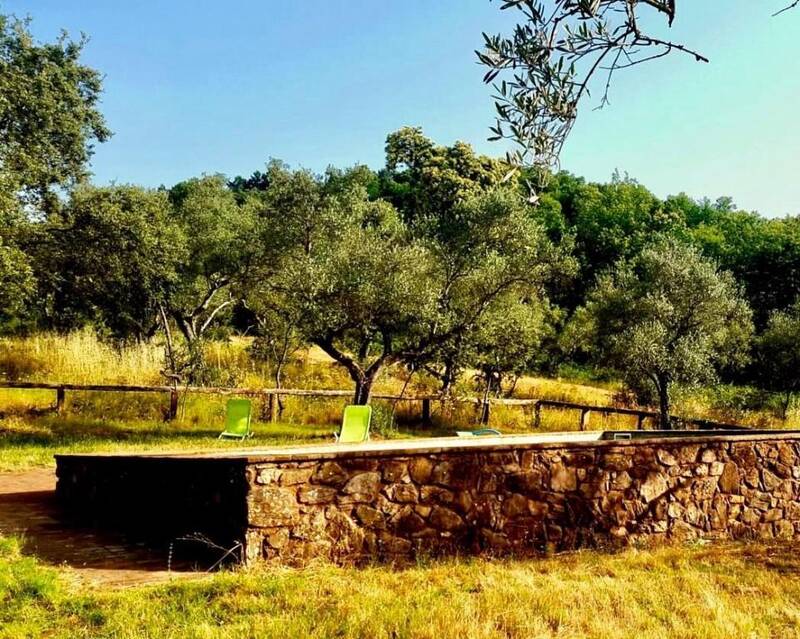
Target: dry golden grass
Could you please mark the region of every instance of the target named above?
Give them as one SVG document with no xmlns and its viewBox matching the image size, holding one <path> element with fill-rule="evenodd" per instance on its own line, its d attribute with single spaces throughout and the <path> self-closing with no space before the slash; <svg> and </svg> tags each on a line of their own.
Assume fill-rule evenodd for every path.
<svg viewBox="0 0 800 639">
<path fill-rule="evenodd" d="M 181 580 L 165 586 L 112 591 L 87 590 L 72 584 L 67 571 L 48 569 L 20 556 L 14 540 L 0 541 L 0 638 L 12 639 L 35 636 L 141 638 L 147 637 L 214 638 L 241 637 L 377 639 L 401 638 L 464 639 L 593 638 L 602 639 L 732 639 L 797 637 L 800 631 L 800 561 L 796 546 L 719 544 L 712 546 L 681 546 L 607 554 L 595 550 L 526 561 L 456 560 L 428 562 L 400 571 L 382 565 L 360 569 L 320 565 L 301 570 L 263 568 L 237 571 L 196 581 Z"/>
<path fill-rule="evenodd" d="M 22 338 L 0 338 L 0 377 L 30 381 L 67 381 L 73 383 L 107 383 L 156 384 L 164 382 L 159 373 L 163 363 L 163 350 L 154 343 L 131 345 L 119 350 L 97 339 L 94 333 L 87 330 L 64 335 L 43 334 Z"/>
<path fill-rule="evenodd" d="M 531 397 L 595 405 L 607 406 L 613 403 L 614 394 L 616 389 L 612 389 L 584 384 L 574 383 L 567 380 L 535 377 L 524 377 L 517 383 L 515 395 L 521 397 Z"/>
<path fill-rule="evenodd" d="M 116 349 L 100 340 L 89 330 L 65 335 L 43 334 L 22 338 L 0 338 L 0 379 L 82 383 L 161 384 L 165 381 L 160 373 L 163 363 L 163 345 L 156 341 Z M 220 384 L 251 388 L 274 387 L 272 371 L 268 363 L 255 360 L 249 354 L 250 338 L 234 337 L 225 341 L 210 342 L 207 346 L 206 358 Z M 674 411 L 678 414 L 761 427 L 780 428 L 797 422 L 800 412 L 792 411 L 786 423 L 765 407 L 736 409 L 712 399 L 702 391 L 677 394 Z M 530 376 L 521 378 L 516 385 L 514 397 L 530 397 L 604 406 L 613 405 L 615 393 L 622 387 L 615 383 L 593 384 Z M 284 387 L 328 389 L 349 389 L 353 386 L 346 372 L 317 347 L 301 350 L 284 370 Z M 165 410 L 163 398 L 148 398 L 144 396 L 99 395 L 69 393 L 71 409 L 87 416 L 128 416 L 138 419 L 163 419 Z M 285 398 L 283 419 L 290 422 L 312 424 L 336 424 L 347 399 Z M 479 424 L 479 411 L 474 405 L 440 406 L 434 406 L 434 423 L 439 429 L 467 428 Z M 0 414 L 24 411 L 31 407 L 43 408 L 53 403 L 52 393 L 8 391 L 0 389 Z M 505 432 L 520 432 L 532 429 L 533 417 L 529 408 L 495 406 L 492 411 L 491 425 Z M 182 407 L 182 419 L 195 424 L 218 419 L 224 407 L 224 399 L 188 397 Z M 547 409 L 542 412 L 541 428 L 548 431 L 573 430 L 578 427 L 578 411 Z M 375 393 L 399 394 L 406 384 L 408 372 L 396 365 L 386 370 L 376 383 Z M 633 418 L 592 414 L 588 423 L 591 429 L 633 428 L 636 424 Z M 405 391 L 408 396 L 435 392 L 437 385 L 434 379 L 415 373 Z M 400 425 L 418 422 L 420 406 L 400 401 L 394 408 L 394 414 Z M 460 394 L 480 394 L 474 382 L 474 371 L 468 371 L 458 386 Z M 385 402 L 376 402 L 384 413 L 392 412 L 393 408 Z"/>
</svg>

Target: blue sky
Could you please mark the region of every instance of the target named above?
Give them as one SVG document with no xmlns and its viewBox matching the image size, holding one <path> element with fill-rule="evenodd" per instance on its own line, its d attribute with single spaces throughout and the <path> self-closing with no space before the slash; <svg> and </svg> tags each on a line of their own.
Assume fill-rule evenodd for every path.
<svg viewBox="0 0 800 639">
<path fill-rule="evenodd" d="M 0 0 L 3 11 L 32 17 L 35 36 L 52 40 L 62 27 L 75 35 L 83 31 L 91 37 L 84 60 L 106 74 L 102 109 L 115 136 L 95 153 L 93 169 L 97 183 L 169 184 L 200 173 L 250 174 L 272 157 L 317 170 L 360 163 L 381 167 L 385 134 L 405 125 L 419 125 L 440 144 L 465 139 L 483 152 L 500 155 L 505 148 L 486 141 L 493 111 L 489 89 L 481 83 L 482 71 L 473 58 L 482 32 L 507 29 L 511 12 L 499 12 L 499 0 L 247 0 L 226 3 L 197 0 L 119 2 L 92 0 Z M 669 36 L 696 47 L 712 59 L 708 66 L 677 56 L 618 74 L 608 108 L 594 112 L 587 104 L 562 157 L 563 168 L 593 180 L 607 180 L 615 169 L 627 172 L 661 196 L 684 190 L 694 197 L 731 195 L 739 206 L 772 216 L 800 212 L 800 128 L 797 117 L 800 88 L 800 9 L 772 19 L 782 0 L 695 0 L 678 4 L 681 13 Z"/>
</svg>

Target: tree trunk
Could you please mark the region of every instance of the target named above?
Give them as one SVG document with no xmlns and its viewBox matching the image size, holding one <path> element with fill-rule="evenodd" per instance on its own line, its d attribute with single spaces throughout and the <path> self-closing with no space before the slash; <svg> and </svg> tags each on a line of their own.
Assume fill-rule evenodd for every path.
<svg viewBox="0 0 800 639">
<path fill-rule="evenodd" d="M 288 330 L 284 337 L 284 339 L 280 353 L 277 359 L 275 373 L 275 385 L 278 390 L 282 387 L 282 374 L 283 368 L 288 358 L 289 344 L 290 339 Z M 282 417 L 284 410 L 284 404 L 281 395 L 277 395 L 278 409 L 278 415 Z"/>
<path fill-rule="evenodd" d="M 786 391 L 786 395 L 784 397 L 783 404 L 782 409 L 783 407 L 783 421 L 786 421 L 786 417 L 789 413 L 789 406 L 792 402 L 792 391 Z"/>
<path fill-rule="evenodd" d="M 357 405 L 364 405 L 369 404 L 374 377 L 360 376 L 359 378 L 354 380 L 356 385 L 353 403 Z"/>
<path fill-rule="evenodd" d="M 660 419 L 660 428 L 663 430 L 672 430 L 672 426 L 670 418 L 670 408 L 669 385 L 669 381 L 667 377 L 659 374 L 658 379 L 659 405 Z"/>
<path fill-rule="evenodd" d="M 455 366 L 453 360 L 447 360 L 445 363 L 444 371 L 442 375 L 441 395 L 445 396 L 449 395 L 455 382 Z"/>
<path fill-rule="evenodd" d="M 383 354 L 367 367 L 356 361 L 350 356 L 335 347 L 331 338 L 313 340 L 317 345 L 346 369 L 355 383 L 354 404 L 359 405 L 365 405 L 369 403 L 373 384 L 384 366 L 391 362 L 391 338 L 385 336 Z"/>
<path fill-rule="evenodd" d="M 163 324 L 163 328 L 165 335 L 166 356 L 167 364 L 170 373 L 177 374 L 177 365 L 175 357 L 172 336 L 167 315 L 162 305 L 159 309 Z"/>
<path fill-rule="evenodd" d="M 282 361 L 277 364 L 275 375 L 275 385 L 276 389 L 280 389 L 282 382 L 282 371 L 283 363 Z M 278 413 L 279 417 L 282 417 L 284 410 L 284 403 L 280 394 L 276 395 L 278 406 Z"/>
<path fill-rule="evenodd" d="M 520 378 L 520 375 L 514 375 L 511 385 L 505 394 L 505 397 L 510 398 L 512 397 L 515 391 L 518 382 Z"/>
<path fill-rule="evenodd" d="M 192 321 L 177 312 L 173 312 L 172 314 L 176 324 L 185 339 L 187 344 L 192 344 L 197 337 L 195 327 L 192 322 Z"/>
<path fill-rule="evenodd" d="M 481 409 L 480 424 L 487 425 L 490 417 L 489 396 L 491 385 L 491 378 L 490 373 L 484 373 L 486 382 Z"/>
</svg>

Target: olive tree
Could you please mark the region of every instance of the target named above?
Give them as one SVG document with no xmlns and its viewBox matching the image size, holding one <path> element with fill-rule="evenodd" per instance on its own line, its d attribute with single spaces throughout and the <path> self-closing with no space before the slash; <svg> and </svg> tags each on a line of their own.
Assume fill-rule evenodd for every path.
<svg viewBox="0 0 800 639">
<path fill-rule="evenodd" d="M 607 104 L 609 90 L 615 73 L 675 53 L 685 55 L 699 62 L 709 62 L 702 53 L 670 38 L 668 32 L 676 16 L 677 0 L 499 0 L 500 9 L 518 11 L 519 19 L 510 35 L 484 34 L 483 48 L 476 52 L 480 63 L 488 68 L 483 81 L 493 84 L 498 115 L 491 139 L 509 139 L 517 145 L 509 155 L 509 162 L 530 165 L 535 169 L 532 187 L 541 188 L 546 181 L 576 120 L 579 107 L 594 91 L 600 95 L 599 106 Z M 775 5 L 778 13 L 799 4 L 794 2 Z"/>
<path fill-rule="evenodd" d="M 732 276 L 701 256 L 696 249 L 668 239 L 642 250 L 637 257 L 619 262 L 599 277 L 584 306 L 577 310 L 569 333 L 597 363 L 616 369 L 632 388 L 652 391 L 658 399 L 661 428 L 670 429 L 670 393 L 674 383 L 693 384 L 713 381 L 721 367 L 733 367 L 746 362 L 752 329 L 751 312 Z"/>
<path fill-rule="evenodd" d="M 310 251 L 284 255 L 281 268 L 273 277 L 267 294 L 281 302 L 286 317 L 295 317 L 300 330 L 307 340 L 317 345 L 346 370 L 355 384 L 354 402 L 360 404 L 368 403 L 374 382 L 385 366 L 401 359 L 410 337 L 424 319 L 432 314 L 435 304 L 434 290 L 429 285 L 433 270 L 430 254 L 422 245 L 409 240 L 403 225 L 393 223 L 389 215 L 371 215 L 373 207 L 387 205 L 344 201 L 340 214 L 347 224 L 337 232 L 312 243 Z"/>
<path fill-rule="evenodd" d="M 382 200 L 371 200 L 363 171 L 355 169 L 358 175 L 329 172 L 327 176 L 313 176 L 304 172 L 275 176 L 264 195 L 265 209 L 260 213 L 262 251 L 255 277 L 259 284 L 248 288 L 248 305 L 252 308 L 276 308 L 297 323 L 304 339 L 319 346 L 348 371 L 355 385 L 355 402 L 367 403 L 376 378 L 386 366 L 398 362 L 415 365 L 436 360 L 436 355 L 471 334 L 498 298 L 514 293 L 518 299 L 538 299 L 559 258 L 541 226 L 536 222 L 514 191 L 499 190 L 469 197 L 438 215 L 405 222 L 392 205 Z"/>
<path fill-rule="evenodd" d="M 436 258 L 441 280 L 441 292 L 436 325 L 432 327 L 431 348 L 419 350 L 425 369 L 442 381 L 442 392 L 448 392 L 459 372 L 468 367 L 479 367 L 490 380 L 504 373 L 518 371 L 524 366 L 523 360 L 532 361 L 550 315 L 545 309 L 548 305 L 548 285 L 575 272 L 575 261 L 548 239 L 546 230 L 514 189 L 500 188 L 471 198 L 416 227 L 415 231 L 424 238 Z M 520 349 L 508 342 L 509 332 L 516 333 Z M 520 323 L 512 328 L 506 319 L 514 316 Z"/>
<path fill-rule="evenodd" d="M 57 201 L 55 190 L 60 187 L 69 188 L 87 177 L 86 165 L 92 153 L 94 142 L 104 142 L 110 133 L 97 107 L 102 89 L 102 77 L 99 72 L 81 63 L 80 58 L 87 40 L 72 40 L 65 34 L 53 43 L 36 43 L 30 33 L 28 22 L 0 14 L 0 154 L 0 212 L 22 204 L 49 210 Z"/>
<path fill-rule="evenodd" d="M 550 330 L 551 324 L 549 315 L 550 310 L 546 302 L 537 299 L 528 300 L 511 293 L 499 298 L 484 315 L 473 332 L 472 339 L 474 351 L 472 363 L 480 373 L 484 386 L 484 400 L 492 393 L 499 397 L 504 391 L 504 384 L 510 376 L 512 380 L 505 390 L 508 395 L 512 394 L 518 378 L 530 369 L 543 340 Z"/>
<path fill-rule="evenodd" d="M 756 340 L 756 368 L 761 385 L 766 388 L 783 394 L 782 415 L 785 420 L 792 398 L 800 389 L 800 299 L 787 309 L 771 313 L 764 331 Z"/>
<path fill-rule="evenodd" d="M 140 340 L 152 335 L 158 325 L 158 311 L 176 282 L 178 266 L 186 260 L 185 237 L 172 219 L 166 193 L 134 186 L 95 187 L 84 185 L 73 190 L 65 204 L 44 223 L 29 226 L 25 244 L 33 262 L 38 283 L 37 305 L 40 310 L 40 322 L 64 331 L 90 322 L 107 330 L 114 337 L 120 339 L 134 338 Z"/>
<path fill-rule="evenodd" d="M 254 204 L 248 199 L 240 204 L 222 176 L 215 175 L 192 179 L 174 186 L 169 193 L 172 209 L 171 217 L 182 233 L 186 256 L 178 266 L 176 279 L 164 302 L 164 314 L 174 321 L 187 344 L 191 346 L 200 340 L 226 310 L 231 308 L 237 300 L 235 293 L 236 286 L 243 280 L 251 263 L 253 236 L 256 227 Z"/>
</svg>

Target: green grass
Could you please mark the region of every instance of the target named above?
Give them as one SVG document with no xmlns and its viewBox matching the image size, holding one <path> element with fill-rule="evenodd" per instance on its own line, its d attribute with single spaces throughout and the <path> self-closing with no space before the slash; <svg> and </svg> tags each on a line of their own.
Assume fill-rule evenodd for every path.
<svg viewBox="0 0 800 639">
<path fill-rule="evenodd" d="M 794 637 L 800 633 L 800 559 L 793 547 L 732 545 L 673 547 L 608 554 L 587 551 L 544 559 L 523 561 L 449 560 L 396 571 L 387 567 L 343 568 L 322 565 L 304 570 L 257 568 L 160 586 L 101 590 L 75 586 L 69 572 L 46 567 L 20 555 L 16 540 L 0 539 L 0 638 L 44 637 L 149 638 L 297 637 L 483 639 L 507 637 L 689 638 Z"/>
<path fill-rule="evenodd" d="M 278 445 L 330 441 L 333 428 L 314 426 L 301 426 L 286 424 L 255 424 L 255 437 L 243 441 L 233 440 L 219 441 L 217 437 L 222 428 L 222 421 L 215 427 L 205 427 L 149 421 L 124 421 L 77 417 L 60 417 L 52 415 L 34 418 L 10 417 L 0 421 L 0 472 L 25 470 L 33 467 L 54 465 L 53 455 L 59 453 L 167 451 L 184 451 Z"/>
</svg>

